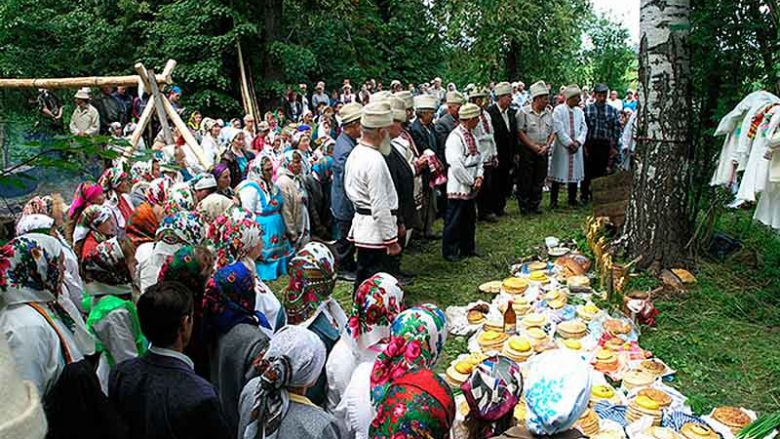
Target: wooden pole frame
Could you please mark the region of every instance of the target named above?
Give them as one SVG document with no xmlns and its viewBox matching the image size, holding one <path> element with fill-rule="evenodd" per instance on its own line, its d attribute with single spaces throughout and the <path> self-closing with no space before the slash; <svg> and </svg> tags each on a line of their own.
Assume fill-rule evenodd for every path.
<svg viewBox="0 0 780 439">
<path fill-rule="evenodd" d="M 137 75 L 126 75 L 122 76 L 103 76 L 81 77 L 57 78 L 26 78 L 20 79 L 0 78 L 0 88 L 14 89 L 35 88 L 58 89 L 89 87 L 101 87 L 106 85 L 119 86 L 136 86 L 141 78 Z M 176 60 L 168 60 L 162 74 L 156 75 L 155 79 L 158 84 L 173 84 L 172 72 L 176 65 Z"/>
</svg>

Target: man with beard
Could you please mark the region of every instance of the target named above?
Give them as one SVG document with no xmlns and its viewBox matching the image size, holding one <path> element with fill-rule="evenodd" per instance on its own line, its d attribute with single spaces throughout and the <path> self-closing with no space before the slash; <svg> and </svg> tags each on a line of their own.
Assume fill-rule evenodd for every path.
<svg viewBox="0 0 780 439">
<path fill-rule="evenodd" d="M 397 225 L 398 199 L 390 172 L 384 158 L 392 148 L 389 128 L 393 125 L 393 111 L 387 102 L 373 102 L 364 107 L 360 121 L 362 135 L 346 162 L 344 181 L 346 195 L 353 204 L 355 213 L 348 238 L 355 244 L 357 256 L 357 266 L 354 287 L 355 291 L 363 281 L 379 272 L 387 271 L 389 264 L 389 257 L 400 254 L 401 250 L 398 240 L 400 230 Z"/>
</svg>

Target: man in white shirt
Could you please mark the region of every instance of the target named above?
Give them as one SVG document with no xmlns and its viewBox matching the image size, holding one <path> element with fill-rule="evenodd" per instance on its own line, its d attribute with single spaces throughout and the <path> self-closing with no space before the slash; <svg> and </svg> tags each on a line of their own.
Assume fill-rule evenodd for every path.
<svg viewBox="0 0 780 439">
<path fill-rule="evenodd" d="M 618 112 L 622 112 L 623 110 L 623 102 L 618 97 L 618 93 L 615 89 L 610 92 L 610 96 L 607 101 L 608 105 L 609 105 L 615 108 Z"/>
<path fill-rule="evenodd" d="M 459 114 L 460 123 L 450 134 L 446 142 L 445 153 L 448 165 L 447 198 L 448 196 L 447 213 L 442 241 L 442 254 L 447 261 L 454 262 L 466 257 L 479 256 L 475 242 L 476 218 L 475 199 L 483 184 L 483 161 L 479 148 L 478 142 L 474 134 L 474 129 L 480 121 L 479 117 L 481 110 L 477 105 L 469 103 L 461 107 Z"/>
<path fill-rule="evenodd" d="M 552 182 L 551 189 L 551 208 L 557 208 L 559 190 L 562 183 L 567 184 L 569 205 L 573 206 L 577 204 L 576 200 L 578 183 L 584 179 L 584 161 L 582 147 L 585 142 L 588 130 L 583 110 L 579 106 L 581 98 L 581 91 L 577 85 L 570 85 L 564 89 L 563 95 L 566 101 L 555 108 L 553 112 L 553 127 L 556 137 L 552 152 L 549 178 Z"/>
<path fill-rule="evenodd" d="M 90 97 L 88 88 L 81 88 L 74 96 L 76 107 L 73 112 L 69 127 L 71 134 L 77 136 L 95 136 L 99 133 L 100 123 L 100 118 L 97 109 L 89 103 Z"/>
<path fill-rule="evenodd" d="M 392 147 L 389 128 L 393 125 L 393 111 L 387 102 L 373 102 L 364 107 L 361 118 L 362 136 L 346 161 L 344 182 L 346 194 L 354 206 L 355 212 L 349 234 L 349 240 L 355 243 L 357 266 L 354 290 L 364 281 L 378 272 L 386 271 L 390 257 L 400 254 L 401 250 L 398 240 L 399 232 L 397 222 L 398 199 L 392 179 L 383 154 L 388 153 Z"/>
<path fill-rule="evenodd" d="M 477 140 L 483 163 L 483 184 L 477 198 L 478 217 L 480 221 L 498 222 L 497 214 L 500 203 L 496 196 L 500 192 L 494 189 L 495 181 L 495 174 L 498 164 L 498 153 L 494 135 L 494 131 L 490 114 L 486 111 L 488 91 L 487 89 L 476 90 L 469 95 L 469 100 L 480 108 L 479 121 L 474 129 L 473 133 Z"/>
</svg>

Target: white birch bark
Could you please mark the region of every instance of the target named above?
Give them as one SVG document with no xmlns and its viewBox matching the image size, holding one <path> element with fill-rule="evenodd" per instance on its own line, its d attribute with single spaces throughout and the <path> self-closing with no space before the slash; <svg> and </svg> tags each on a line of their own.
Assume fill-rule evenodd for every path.
<svg viewBox="0 0 780 439">
<path fill-rule="evenodd" d="M 685 265 L 689 262 L 688 242 L 690 238 L 691 228 L 687 213 L 690 156 L 690 114 L 691 106 L 690 83 L 690 50 L 688 44 L 690 29 L 690 0 L 642 0 L 640 22 L 639 98 L 638 129 L 636 156 L 634 162 L 632 192 L 628 207 L 626 229 L 631 256 L 644 256 L 639 266 L 656 269 Z"/>
</svg>

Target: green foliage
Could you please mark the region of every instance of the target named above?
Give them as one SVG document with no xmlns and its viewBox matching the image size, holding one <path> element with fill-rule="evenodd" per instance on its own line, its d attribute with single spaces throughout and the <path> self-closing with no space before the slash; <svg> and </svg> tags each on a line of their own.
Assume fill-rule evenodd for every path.
<svg viewBox="0 0 780 439">
<path fill-rule="evenodd" d="M 637 77 L 638 65 L 636 50 L 629 45 L 629 33 L 627 29 L 603 17 L 594 17 L 590 23 L 587 33 L 587 48 L 583 53 L 588 79 L 586 83 L 592 84 L 597 83 L 606 83 L 611 89 L 618 90 L 621 96 L 631 86 L 635 87 Z"/>
</svg>

